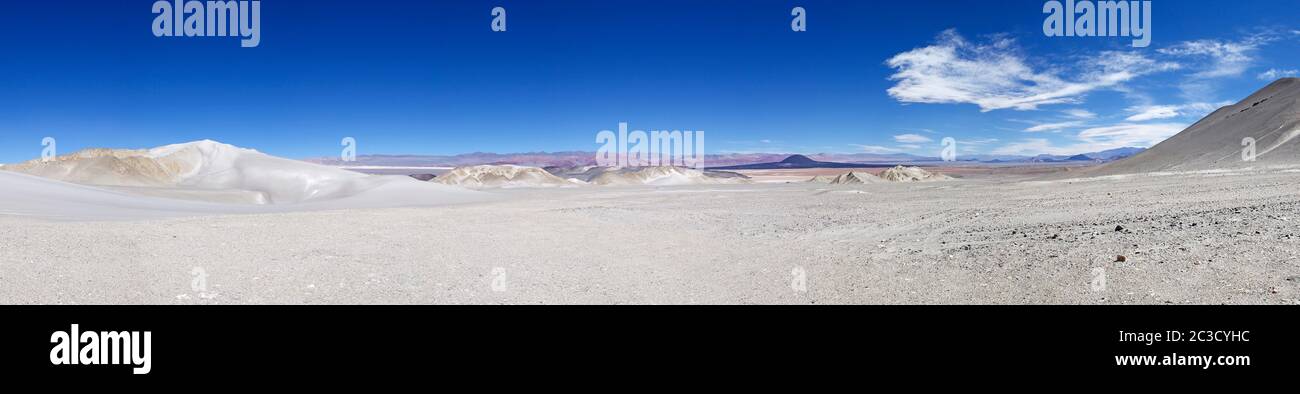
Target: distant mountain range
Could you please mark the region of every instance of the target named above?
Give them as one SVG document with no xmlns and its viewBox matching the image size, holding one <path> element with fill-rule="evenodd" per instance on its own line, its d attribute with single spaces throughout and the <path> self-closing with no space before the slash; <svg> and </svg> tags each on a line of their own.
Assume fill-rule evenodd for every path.
<svg viewBox="0 0 1300 394">
<path fill-rule="evenodd" d="M 959 161 L 972 161 L 988 163 L 1046 163 L 1069 162 L 1107 162 L 1129 157 L 1137 154 L 1145 150 L 1145 148 L 1125 147 L 1096 152 L 1073 155 L 1049 155 L 1045 154 L 1034 156 L 1005 156 L 983 155 L 972 155 L 964 157 L 959 157 Z"/>
<path fill-rule="evenodd" d="M 792 155 L 778 162 L 758 163 L 716 167 L 711 167 L 711 169 L 722 170 L 743 170 L 766 169 L 794 169 L 817 168 L 860 168 L 883 167 L 889 167 L 890 164 L 845 163 L 837 162 L 827 162 L 814 160 L 804 155 Z"/>
<path fill-rule="evenodd" d="M 596 152 L 569 151 L 565 152 L 536 152 L 505 154 L 480 152 L 456 155 L 358 155 L 355 162 L 344 162 L 336 157 L 304 159 L 306 161 L 320 164 L 340 166 L 431 167 L 455 167 L 490 164 L 509 164 L 542 167 L 595 165 Z M 787 153 L 729 153 L 705 155 L 705 164 L 711 168 L 724 168 L 751 165 L 771 165 L 792 160 L 783 167 L 773 168 L 851 168 L 874 167 L 906 163 L 942 163 L 941 158 L 904 154 L 875 154 L 867 153 L 794 155 Z M 1145 148 L 1127 147 L 1071 156 L 1059 155 L 1020 156 L 1016 155 L 958 155 L 958 163 L 1047 163 L 1070 162 L 1109 162 L 1141 153 Z"/>
</svg>

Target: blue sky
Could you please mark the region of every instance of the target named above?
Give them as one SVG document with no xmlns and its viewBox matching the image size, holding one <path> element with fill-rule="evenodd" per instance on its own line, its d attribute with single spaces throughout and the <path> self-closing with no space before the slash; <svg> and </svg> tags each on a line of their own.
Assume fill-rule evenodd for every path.
<svg viewBox="0 0 1300 394">
<path fill-rule="evenodd" d="M 937 156 L 943 136 L 957 138 L 962 153 L 1067 154 L 1158 142 L 1224 103 L 1238 100 L 1275 78 L 1298 73 L 1300 57 L 1300 0 L 1254 0 L 1227 5 L 1215 1 L 1154 0 L 1152 45 L 1134 49 L 1127 37 L 1046 37 L 1042 31 L 1044 1 L 528 1 L 263 1 L 260 46 L 241 49 L 237 38 L 157 38 L 151 33 L 153 1 L 8 2 L 0 19 L 0 163 L 38 158 L 43 136 L 56 137 L 61 154 L 87 147 L 147 147 L 207 138 L 289 157 L 337 156 L 342 137 L 356 137 L 360 154 L 502 152 L 596 150 L 595 133 L 628 121 L 633 128 L 705 130 L 708 152 L 904 152 Z M 807 32 L 790 31 L 790 9 L 797 5 L 807 9 Z M 491 7 L 507 8 L 507 32 L 491 32 Z"/>
</svg>

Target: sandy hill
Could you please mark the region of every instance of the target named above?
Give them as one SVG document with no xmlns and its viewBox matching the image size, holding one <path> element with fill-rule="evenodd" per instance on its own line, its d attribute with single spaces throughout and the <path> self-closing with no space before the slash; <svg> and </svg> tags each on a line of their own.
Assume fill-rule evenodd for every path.
<svg viewBox="0 0 1300 394">
<path fill-rule="evenodd" d="M 708 171 L 682 167 L 660 166 L 653 167 L 615 168 L 606 168 L 590 179 L 590 183 L 597 185 L 649 185 L 666 186 L 712 184 L 740 184 L 753 182 L 747 177 L 737 173 L 717 171 Z"/>
<path fill-rule="evenodd" d="M 435 178 L 432 182 L 472 188 L 508 188 L 531 187 L 554 187 L 572 185 L 576 183 L 556 176 L 540 168 L 514 165 L 479 165 L 481 166 L 459 167 L 439 177 Z"/>
<path fill-rule="evenodd" d="M 229 203 L 234 202 L 257 204 L 288 204 L 337 202 L 346 199 L 362 206 L 397 206 L 431 204 L 442 202 L 472 200 L 476 192 L 423 182 L 404 176 L 374 176 L 316 164 L 271 156 L 255 151 L 207 140 L 141 150 L 91 149 L 59 157 L 48 162 L 37 160 L 1 167 L 5 171 L 28 174 L 63 182 L 99 187 L 103 190 L 155 197 Z M 345 208 L 354 205 L 342 204 Z"/>
<path fill-rule="evenodd" d="M 885 182 L 886 181 L 870 173 L 853 171 L 836 176 L 819 176 L 812 179 L 808 182 L 834 184 L 868 184 Z"/>
<path fill-rule="evenodd" d="M 576 179 L 585 182 L 590 182 L 592 178 L 608 170 L 608 168 L 591 165 L 581 165 L 579 166 L 553 166 L 545 167 L 544 170 L 558 177 L 565 179 Z"/>
<path fill-rule="evenodd" d="M 879 174 L 880 178 L 888 181 L 897 182 L 921 182 L 950 180 L 951 178 L 945 175 L 928 171 L 918 167 L 905 167 L 900 165 L 886 170 Z"/>
<path fill-rule="evenodd" d="M 1137 155 L 1078 173 L 1087 176 L 1172 171 L 1192 171 L 1249 167 L 1288 166 L 1300 165 L 1300 144 L 1296 139 L 1300 131 L 1300 78 L 1283 78 L 1272 83 L 1236 104 L 1220 108 L 1183 131 Z M 1243 139 L 1249 137 L 1256 141 L 1256 162 L 1245 162 L 1242 157 Z"/>
</svg>

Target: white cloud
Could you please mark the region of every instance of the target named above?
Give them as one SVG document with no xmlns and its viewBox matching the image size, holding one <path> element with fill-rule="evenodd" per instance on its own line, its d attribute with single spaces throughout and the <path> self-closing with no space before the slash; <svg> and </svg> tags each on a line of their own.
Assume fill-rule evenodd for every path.
<svg viewBox="0 0 1300 394">
<path fill-rule="evenodd" d="M 1081 121 L 1066 121 L 1068 122 L 1048 123 L 1038 124 L 1025 129 L 1024 132 L 1057 132 L 1066 129 L 1079 127 L 1084 125 L 1085 123 Z"/>
<path fill-rule="evenodd" d="M 1072 71 L 1080 76 L 1070 80 L 1060 76 L 1061 70 L 1035 70 L 1011 39 L 1001 38 L 982 44 L 970 43 L 952 29 L 940 34 L 935 44 L 900 53 L 887 60 L 886 64 L 897 71 L 889 78 L 898 82 L 886 91 L 892 98 L 905 103 L 966 103 L 978 105 L 984 112 L 1001 109 L 1033 110 L 1042 105 L 1082 102 L 1082 96 L 1094 90 L 1113 87 L 1144 74 L 1177 68 L 1177 64 L 1156 62 L 1136 52 L 1103 52 L 1079 62 L 1077 70 Z"/>
<path fill-rule="evenodd" d="M 1270 69 L 1258 75 L 1257 78 L 1261 80 L 1270 81 L 1285 77 L 1293 77 L 1300 74 L 1300 70 L 1290 69 L 1281 70 L 1275 69 Z"/>
<path fill-rule="evenodd" d="M 772 140 L 767 139 L 763 139 L 758 141 L 761 143 L 768 144 L 772 143 Z"/>
<path fill-rule="evenodd" d="M 1094 152 L 1124 147 L 1150 147 L 1183 130 L 1187 125 L 1176 123 L 1142 124 L 1125 123 L 1116 125 L 1090 128 L 1081 131 L 1073 138 L 1074 142 L 1064 145 L 1056 145 L 1045 138 L 1034 138 L 1026 139 L 1000 147 L 992 152 L 993 154 L 1012 155 L 1035 155 L 1039 154 L 1070 155 Z"/>
<path fill-rule="evenodd" d="M 1125 119 L 1128 121 L 1144 121 L 1156 119 L 1164 119 L 1176 117 L 1179 115 L 1177 106 L 1169 105 L 1154 105 L 1150 106 L 1130 108 L 1130 111 L 1135 112 L 1135 114 Z"/>
<path fill-rule="evenodd" d="M 995 138 L 978 138 L 976 139 L 966 139 L 955 141 L 960 145 L 984 145 L 1000 141 Z"/>
<path fill-rule="evenodd" d="M 862 152 L 876 154 L 898 153 L 901 152 L 899 149 L 890 148 L 881 146 L 867 145 L 855 145 L 854 146 L 858 147 Z"/>
<path fill-rule="evenodd" d="M 916 134 L 902 134 L 893 136 L 894 140 L 900 143 L 915 144 L 919 143 L 932 142 L 933 140 L 928 137 Z"/>
<path fill-rule="evenodd" d="M 994 150 L 991 154 L 1004 155 L 1026 155 L 1049 154 L 1060 154 L 1055 152 L 1059 149 L 1055 147 L 1046 139 L 1042 138 L 1023 139 L 1022 141 L 1005 145 Z"/>
<path fill-rule="evenodd" d="M 1176 134 L 1186 128 L 1186 124 L 1176 123 L 1161 123 L 1157 124 L 1124 124 L 1086 129 L 1080 132 L 1076 137 L 1089 147 L 1089 151 L 1095 151 L 1132 146 L 1147 147 L 1154 145 Z"/>
<path fill-rule="evenodd" d="M 1082 109 L 1070 109 L 1063 111 L 1067 116 L 1078 119 L 1091 119 L 1096 117 L 1095 113 Z"/>
<path fill-rule="evenodd" d="M 1273 36 L 1265 35 L 1255 35 L 1239 41 L 1227 41 L 1208 39 L 1182 42 L 1167 48 L 1158 49 L 1161 54 L 1186 57 L 1201 57 L 1208 61 L 1199 72 L 1191 75 L 1197 78 L 1213 78 L 1239 76 L 1255 62 L 1254 53 L 1262 46 L 1274 40 Z"/>
<path fill-rule="evenodd" d="M 897 146 L 902 149 L 909 150 L 918 150 L 922 148 L 920 145 L 910 144 L 901 144 Z"/>
<path fill-rule="evenodd" d="M 1126 118 L 1127 121 L 1134 122 L 1138 122 L 1152 120 L 1173 118 L 1181 116 L 1197 117 L 1201 117 L 1211 112 L 1220 107 L 1231 104 L 1231 102 L 1209 103 L 1198 102 L 1181 105 L 1151 105 L 1132 107 L 1127 109 L 1134 114 Z"/>
</svg>

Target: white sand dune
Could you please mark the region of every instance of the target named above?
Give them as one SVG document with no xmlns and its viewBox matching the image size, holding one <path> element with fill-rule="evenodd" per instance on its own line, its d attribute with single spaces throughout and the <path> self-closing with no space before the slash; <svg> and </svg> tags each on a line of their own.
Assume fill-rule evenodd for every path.
<svg viewBox="0 0 1300 394">
<path fill-rule="evenodd" d="M 431 182 L 473 188 L 510 188 L 533 187 L 555 187 L 576 185 L 576 183 L 555 176 L 541 168 L 515 165 L 479 165 L 481 166 L 459 167 L 435 179 Z"/>
<path fill-rule="evenodd" d="M 189 214 L 278 212 L 300 210 L 425 206 L 491 200 L 491 195 L 450 186 L 421 182 L 406 176 L 376 176 L 266 155 L 259 152 L 210 141 L 199 141 L 145 150 L 87 150 L 46 162 L 35 161 L 1 167 L 0 214 L 85 219 L 166 216 Z"/>
<path fill-rule="evenodd" d="M 842 185 L 845 184 L 869 184 L 885 182 L 886 181 L 872 174 L 858 171 L 852 171 L 836 176 L 818 176 L 809 180 L 809 182 L 816 183 L 822 183 Z"/>
<path fill-rule="evenodd" d="M 220 204 L 142 196 L 95 187 L 75 184 L 7 171 L 0 171 L 0 215 L 34 217 L 52 219 L 124 219 L 164 217 L 208 213 L 255 213 L 257 207 Z"/>
<path fill-rule="evenodd" d="M 483 165 L 458 168 L 433 180 L 437 182 L 473 188 L 521 188 L 589 185 L 604 186 L 627 185 L 673 186 L 721 184 L 743 184 L 752 182 L 746 176 L 729 172 L 700 170 L 689 168 L 665 166 L 643 167 L 606 167 L 592 166 L 552 167 L 542 168 L 512 165 Z"/>
<path fill-rule="evenodd" d="M 721 184 L 742 184 L 753 183 L 748 177 L 736 173 L 716 171 L 706 171 L 690 168 L 666 166 L 655 166 L 653 167 L 618 168 L 607 168 L 591 178 L 590 183 L 597 185 L 638 185 L 671 186 Z"/>
<path fill-rule="evenodd" d="M 942 174 L 931 172 L 915 166 L 907 167 L 899 165 L 888 169 L 880 173 L 879 178 L 887 181 L 896 182 L 925 182 L 951 180 L 952 178 Z"/>
<path fill-rule="evenodd" d="M 899 165 L 882 171 L 878 176 L 867 172 L 857 171 L 852 171 L 838 175 L 819 175 L 807 181 L 811 183 L 840 184 L 870 184 L 888 182 L 926 182 L 952 180 L 949 176 L 928 171 L 919 167 L 907 167 Z"/>
</svg>

